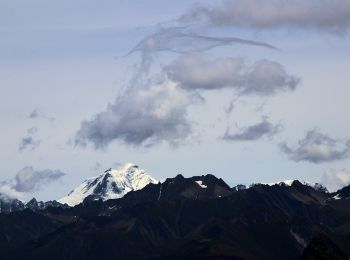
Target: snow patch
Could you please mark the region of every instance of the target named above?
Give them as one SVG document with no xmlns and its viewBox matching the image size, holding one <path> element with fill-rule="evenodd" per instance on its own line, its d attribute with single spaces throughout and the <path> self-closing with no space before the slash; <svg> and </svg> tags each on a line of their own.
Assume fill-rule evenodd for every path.
<svg viewBox="0 0 350 260">
<path fill-rule="evenodd" d="M 338 194 L 337 194 L 331 198 L 335 199 L 333 200 L 337 200 L 341 199 L 340 195 Z"/>
<path fill-rule="evenodd" d="M 195 181 L 200 187 L 205 189 L 206 187 L 207 189 L 207 186 L 203 184 L 204 183 L 200 180 L 201 181 Z"/>
</svg>

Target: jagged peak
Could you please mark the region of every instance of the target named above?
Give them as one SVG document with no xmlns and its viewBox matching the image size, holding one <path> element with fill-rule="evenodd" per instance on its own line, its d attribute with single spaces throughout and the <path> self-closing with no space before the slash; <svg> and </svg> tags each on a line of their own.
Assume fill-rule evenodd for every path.
<svg viewBox="0 0 350 260">
<path fill-rule="evenodd" d="M 314 186 L 311 183 L 303 180 L 293 179 L 287 179 L 289 180 L 284 180 L 276 182 L 268 183 L 262 183 L 262 184 L 271 186 L 276 185 L 292 186 L 293 184 L 296 185 L 294 184 L 299 184 L 299 183 L 303 185 L 310 186 Z"/>
<path fill-rule="evenodd" d="M 37 203 L 38 202 L 36 198 L 33 197 L 32 199 L 27 202 L 27 204 L 30 203 Z"/>
<path fill-rule="evenodd" d="M 261 184 L 272 186 L 276 185 L 283 186 L 298 187 L 303 186 L 307 186 L 319 191 L 323 192 L 328 193 L 328 191 L 326 187 L 319 183 L 313 183 L 303 180 L 293 179 L 295 180 L 290 179 L 292 180 L 287 180 L 271 183 L 263 183 Z"/>
</svg>

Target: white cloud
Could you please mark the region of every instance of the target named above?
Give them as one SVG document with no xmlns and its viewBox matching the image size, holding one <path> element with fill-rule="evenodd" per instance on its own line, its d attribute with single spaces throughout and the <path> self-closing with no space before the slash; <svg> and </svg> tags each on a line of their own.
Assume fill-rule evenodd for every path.
<svg viewBox="0 0 350 260">
<path fill-rule="evenodd" d="M 297 162 L 302 161 L 306 161 L 314 163 L 318 163 L 327 162 L 348 158 L 349 154 L 350 146 L 350 140 L 344 141 L 337 139 L 331 137 L 327 135 L 320 132 L 319 129 L 315 129 L 308 131 L 303 139 L 299 140 L 298 144 L 295 148 L 291 148 L 285 143 L 280 144 L 281 150 L 288 155 L 290 159 Z"/>
<path fill-rule="evenodd" d="M 32 166 L 27 166 L 22 169 L 16 174 L 14 178 L 6 181 L 0 182 L 0 192 L 10 197 L 15 198 L 23 199 L 26 195 L 26 194 L 31 193 L 39 189 L 44 185 L 57 180 L 64 176 L 66 174 L 58 170 L 50 170 L 48 169 L 40 171 L 34 170 Z"/>
<path fill-rule="evenodd" d="M 321 180 L 321 183 L 327 187 L 329 191 L 335 191 L 341 189 L 341 188 L 350 184 L 350 172 L 344 169 L 341 170 L 329 169 L 324 172 L 324 173 Z"/>
<path fill-rule="evenodd" d="M 177 87 L 175 83 L 168 80 L 165 80 L 158 84 L 152 84 L 146 88 L 137 88 L 130 92 L 117 98 L 116 102 L 108 107 L 105 111 L 94 116 L 92 120 L 83 122 L 80 129 L 77 134 L 75 142 L 79 145 L 85 145 L 91 141 L 97 149 L 105 147 L 111 142 L 115 140 L 119 140 L 135 146 L 150 146 L 165 141 L 173 145 L 187 137 L 191 131 L 191 127 L 186 117 L 187 108 L 190 103 L 190 96 L 184 91 Z"/>
</svg>

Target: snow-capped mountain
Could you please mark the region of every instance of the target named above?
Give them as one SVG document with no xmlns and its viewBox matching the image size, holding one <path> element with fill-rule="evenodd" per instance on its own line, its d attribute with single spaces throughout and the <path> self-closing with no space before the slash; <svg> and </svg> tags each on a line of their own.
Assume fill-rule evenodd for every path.
<svg viewBox="0 0 350 260">
<path fill-rule="evenodd" d="M 127 193 L 134 190 L 140 190 L 150 183 L 158 183 L 155 179 L 150 176 L 150 174 L 141 169 L 136 164 L 129 163 L 118 169 L 108 169 L 101 175 L 86 180 L 66 196 L 57 201 L 63 204 L 65 203 L 71 206 L 74 206 L 81 203 L 85 200 L 96 200 L 100 199 L 104 200 L 121 198 Z"/>
</svg>

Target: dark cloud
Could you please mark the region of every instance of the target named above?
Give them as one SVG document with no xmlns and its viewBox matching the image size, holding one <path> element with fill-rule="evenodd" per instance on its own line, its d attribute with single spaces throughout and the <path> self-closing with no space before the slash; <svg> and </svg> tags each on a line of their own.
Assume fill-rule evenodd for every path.
<svg viewBox="0 0 350 260">
<path fill-rule="evenodd" d="M 219 58 L 212 60 L 208 60 L 197 54 L 198 55 L 184 55 L 180 57 L 171 64 L 163 68 L 165 72 L 171 80 L 178 82 L 180 87 L 190 90 L 204 90 L 230 88 L 236 89 L 239 94 L 270 95 L 280 92 L 287 91 L 294 91 L 300 80 L 295 76 L 288 74 L 280 63 L 267 60 L 260 60 L 249 66 L 240 58 Z"/>
<path fill-rule="evenodd" d="M 318 129 L 314 129 L 307 132 L 305 137 L 299 141 L 297 145 L 293 148 L 289 147 L 286 143 L 281 143 L 280 147 L 283 152 L 288 155 L 289 159 L 297 162 L 302 161 L 307 161 L 313 163 L 317 163 L 328 162 L 348 158 L 349 154 L 350 146 L 350 140 L 344 141 L 330 137 L 328 135 L 321 133 Z"/>
<path fill-rule="evenodd" d="M 105 111 L 94 116 L 92 120 L 82 122 L 81 127 L 76 136 L 75 143 L 78 145 L 85 145 L 89 142 L 93 143 L 96 148 L 104 148 L 111 142 L 115 140 L 123 141 L 124 143 L 136 146 L 150 146 L 165 141 L 175 145 L 178 141 L 187 137 L 191 131 L 191 127 L 186 117 L 186 111 L 187 107 L 190 103 L 189 96 L 184 91 L 180 89 L 173 82 L 165 81 L 161 83 L 152 85 L 145 89 L 135 89 L 130 93 L 118 97 L 115 103 L 111 105 Z"/>
<path fill-rule="evenodd" d="M 48 169 L 40 171 L 33 170 L 33 167 L 27 166 L 19 171 L 13 179 L 6 181 L 0 182 L 0 192 L 5 194 L 10 197 L 21 198 L 27 193 L 31 193 L 38 190 L 46 184 L 50 183 L 59 179 L 66 175 L 59 170 L 52 170 Z"/>
<path fill-rule="evenodd" d="M 350 1 L 346 0 L 297 0 L 293 1 L 277 0 L 226 0 L 217 6 L 210 6 L 198 5 L 181 17 L 181 20 L 187 23 L 194 22 L 202 22 L 212 26 L 222 26 L 245 27 L 256 29 L 277 29 L 282 28 L 293 29 L 313 29 L 321 31 L 330 31 L 340 33 L 348 31 L 350 24 Z"/>
<path fill-rule="evenodd" d="M 234 44 L 238 44 L 262 47 L 272 49 L 277 49 L 277 48 L 269 44 L 261 42 L 233 37 L 218 37 L 201 35 L 196 33 L 190 32 L 187 28 L 181 27 L 171 27 L 169 28 L 163 28 L 153 34 L 146 37 L 139 42 L 127 55 L 131 54 L 138 51 L 144 54 L 146 54 L 163 51 L 167 51 L 179 53 L 186 53 L 204 51 L 211 49 L 216 47 L 223 46 Z"/>
<path fill-rule="evenodd" d="M 231 141 L 252 141 L 260 139 L 266 136 L 271 137 L 281 131 L 283 125 L 279 124 L 275 125 L 269 122 L 267 117 L 263 117 L 261 122 L 258 123 L 247 127 L 241 128 L 239 133 L 234 134 L 230 133 L 230 131 L 228 128 L 227 130 L 223 137 L 224 140 Z"/>
</svg>

